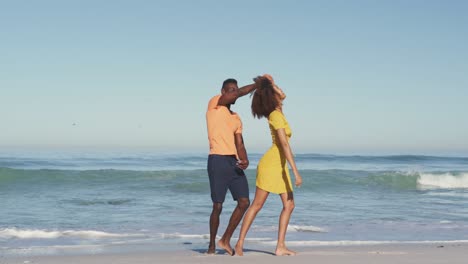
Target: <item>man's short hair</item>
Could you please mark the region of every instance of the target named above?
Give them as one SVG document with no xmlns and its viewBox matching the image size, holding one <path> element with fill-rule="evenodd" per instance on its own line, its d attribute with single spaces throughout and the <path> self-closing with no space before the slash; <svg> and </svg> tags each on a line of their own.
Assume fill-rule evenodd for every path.
<svg viewBox="0 0 468 264">
<path fill-rule="evenodd" d="M 230 83 L 235 83 L 233 84 L 237 85 L 237 80 L 236 80 L 232 78 L 228 78 L 230 79 L 226 79 L 223 83 L 222 88 L 226 87 L 224 86 Z"/>
</svg>

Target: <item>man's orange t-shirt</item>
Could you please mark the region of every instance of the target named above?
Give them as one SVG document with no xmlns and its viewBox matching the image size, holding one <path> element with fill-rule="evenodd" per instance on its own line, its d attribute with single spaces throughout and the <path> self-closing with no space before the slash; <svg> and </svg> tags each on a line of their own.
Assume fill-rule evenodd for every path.
<svg viewBox="0 0 468 264">
<path fill-rule="evenodd" d="M 206 114 L 206 118 L 210 150 L 209 154 L 226 155 L 237 155 L 237 151 L 235 143 L 235 134 L 242 133 L 242 123 L 240 117 L 235 113 L 230 111 L 227 107 L 218 105 L 218 102 L 221 95 L 216 95 L 209 102 Z"/>
</svg>

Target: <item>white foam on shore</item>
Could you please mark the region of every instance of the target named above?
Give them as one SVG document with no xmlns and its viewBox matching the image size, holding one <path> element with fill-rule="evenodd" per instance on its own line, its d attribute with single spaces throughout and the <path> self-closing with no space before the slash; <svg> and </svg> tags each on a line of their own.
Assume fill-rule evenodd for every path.
<svg viewBox="0 0 468 264">
<path fill-rule="evenodd" d="M 349 240 L 333 241 L 314 241 L 288 241 L 287 244 L 291 246 L 350 246 L 373 245 L 396 244 L 441 244 L 464 243 L 468 243 L 468 240 L 458 240 L 436 241 L 353 241 Z M 261 244 L 276 245 L 277 241 L 266 241 Z"/>
<path fill-rule="evenodd" d="M 208 234 L 190 234 L 172 233 L 160 233 L 159 236 L 164 239 L 179 239 L 177 238 L 186 239 L 209 239 L 210 235 Z M 273 239 L 271 238 L 256 237 L 250 238 L 252 237 L 247 237 L 246 240 L 249 241 L 270 241 Z M 233 236 L 232 240 L 237 240 L 238 238 Z M 222 237 L 218 236 L 217 235 L 216 239 L 220 239 Z"/>
<path fill-rule="evenodd" d="M 159 235 L 163 238 L 183 238 L 200 239 L 209 239 L 210 235 L 208 234 L 190 234 L 172 233 L 160 233 Z"/>
<path fill-rule="evenodd" d="M 309 232 L 326 233 L 329 231 L 325 229 L 320 227 L 308 225 L 288 225 L 287 231 L 290 232 Z M 274 226 L 252 226 L 252 230 L 259 232 L 277 232 L 278 230 L 278 226 L 276 225 Z"/>
<path fill-rule="evenodd" d="M 442 220 L 438 223 L 443 224 L 450 224 L 454 222 L 447 220 L 446 220 Z"/>
<path fill-rule="evenodd" d="M 324 233 L 328 232 L 326 229 L 314 226 L 310 226 L 294 225 L 288 225 L 287 231 L 305 232 L 311 232 Z"/>
<path fill-rule="evenodd" d="M 5 238 L 9 239 L 13 238 L 20 239 L 52 239 L 66 237 L 73 237 L 89 239 L 109 238 L 132 237 L 145 236 L 140 234 L 118 234 L 92 230 L 75 231 L 75 230 L 56 231 L 52 231 L 36 229 L 26 229 L 8 228 L 5 229 L 0 229 L 0 238 Z"/>
</svg>

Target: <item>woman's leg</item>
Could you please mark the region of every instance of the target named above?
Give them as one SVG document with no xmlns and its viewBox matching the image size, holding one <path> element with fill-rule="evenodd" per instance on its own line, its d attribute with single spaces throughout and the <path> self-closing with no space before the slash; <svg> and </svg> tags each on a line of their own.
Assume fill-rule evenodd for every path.
<svg viewBox="0 0 468 264">
<path fill-rule="evenodd" d="M 281 199 L 283 204 L 283 208 L 279 218 L 279 222 L 278 239 L 277 246 L 275 254 L 278 256 L 289 255 L 294 255 L 297 253 L 286 248 L 285 239 L 286 233 L 290 218 L 295 206 L 294 202 L 293 193 L 291 192 L 287 193 L 280 194 Z"/>
<path fill-rule="evenodd" d="M 269 194 L 270 193 L 257 187 L 255 196 L 253 201 L 251 205 L 248 209 L 245 215 L 243 220 L 239 237 L 238 241 L 235 247 L 235 255 L 243 256 L 243 247 L 245 238 L 247 233 L 257 214 L 263 206 Z"/>
</svg>

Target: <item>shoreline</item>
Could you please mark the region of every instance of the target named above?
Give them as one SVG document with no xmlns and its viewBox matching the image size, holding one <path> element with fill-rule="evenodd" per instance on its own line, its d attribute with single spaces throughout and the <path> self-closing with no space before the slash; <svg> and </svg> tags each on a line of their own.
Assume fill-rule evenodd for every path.
<svg viewBox="0 0 468 264">
<path fill-rule="evenodd" d="M 363 245 L 343 246 L 324 246 L 290 247 L 298 252 L 298 256 L 277 257 L 273 255 L 274 247 L 257 249 L 246 247 L 244 251 L 244 257 L 234 256 L 229 256 L 219 249 L 217 255 L 208 255 L 203 252 L 207 249 L 198 248 L 173 251 L 143 251 L 136 248 L 133 252 L 97 253 L 60 255 L 26 256 L 0 256 L 0 264 L 23 264 L 27 263 L 54 264 L 64 263 L 71 264 L 75 263 L 106 264 L 133 263 L 137 264 L 162 263 L 185 263 L 189 264 L 202 263 L 221 263 L 225 264 L 236 263 L 248 263 L 271 264 L 288 262 L 288 264 L 295 263 L 328 263 L 332 264 L 345 263 L 375 263 L 379 264 L 402 263 L 423 263 L 427 264 L 444 263 L 458 264 L 466 263 L 468 248 L 468 243 L 464 242 L 449 242 L 451 243 L 395 244 Z"/>
</svg>

